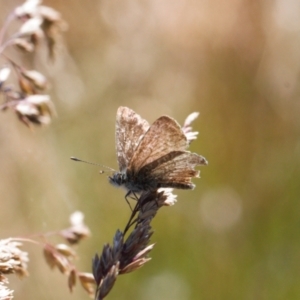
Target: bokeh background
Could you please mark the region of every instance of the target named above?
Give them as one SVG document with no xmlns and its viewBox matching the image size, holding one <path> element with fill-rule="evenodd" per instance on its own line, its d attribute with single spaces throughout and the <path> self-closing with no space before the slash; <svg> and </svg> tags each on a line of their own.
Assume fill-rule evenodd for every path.
<svg viewBox="0 0 300 300">
<path fill-rule="evenodd" d="M 9 53 L 25 65 L 43 71 L 51 82 L 51 94 L 59 115 L 49 127 L 38 128 L 32 132 L 22 125 L 10 111 L 0 114 L 0 238 L 52 231 L 67 227 L 69 215 L 76 210 L 81 210 L 92 233 L 91 237 L 83 242 L 76 248 L 79 258 L 76 264 L 80 270 L 90 272 L 92 256 L 101 250 L 104 243 L 111 242 L 115 231 L 124 227 L 130 212 L 124 198 L 124 191 L 109 185 L 106 176 L 98 174 L 98 168 L 73 162 L 69 159 L 71 155 L 117 168 L 114 139 L 116 109 L 121 105 L 130 107 L 150 122 L 164 114 L 170 115 L 181 123 L 190 112 L 199 111 L 200 115 L 193 127 L 200 132 L 198 140 L 191 145 L 191 150 L 206 157 L 210 165 L 201 168 L 201 179 L 195 180 L 197 186 L 194 191 L 178 191 L 178 201 L 175 206 L 162 209 L 153 222 L 155 247 L 151 254 L 152 260 L 141 269 L 131 274 L 119 277 L 108 299 L 170 299 L 174 300 L 219 299 L 300 299 L 300 101 L 300 2 L 296 0 L 255 1 L 249 0 L 205 0 L 201 1 L 185 0 L 86 0 L 48 0 L 43 3 L 60 11 L 69 28 L 64 34 L 64 44 L 60 47 L 55 65 L 47 62 L 40 53 L 35 59 L 28 59 L 13 50 Z M 10 277 L 10 287 L 15 290 L 15 299 L 88 299 L 87 295 L 78 285 L 71 295 L 67 287 L 67 279 L 56 270 L 51 271 L 44 261 L 41 249 L 32 245 L 26 245 L 30 258 L 29 267 L 30 277 L 21 280 Z M 11 10 L 23 2 L 12 0 L 1 0 L 0 18 L 1 23 Z"/>
</svg>

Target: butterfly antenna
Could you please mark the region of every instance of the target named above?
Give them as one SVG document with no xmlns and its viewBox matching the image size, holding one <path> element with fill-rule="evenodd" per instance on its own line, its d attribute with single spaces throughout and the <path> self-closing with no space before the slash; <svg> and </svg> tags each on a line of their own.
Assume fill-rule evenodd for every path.
<svg viewBox="0 0 300 300">
<path fill-rule="evenodd" d="M 72 156 L 72 157 L 69 158 L 74 161 L 86 163 L 91 165 L 103 167 L 107 169 L 112 172 L 116 172 L 117 171 L 107 166 L 100 164 L 87 161 L 83 160 L 80 159 Z M 102 174 L 106 172 L 102 170 L 98 171 Z"/>
</svg>

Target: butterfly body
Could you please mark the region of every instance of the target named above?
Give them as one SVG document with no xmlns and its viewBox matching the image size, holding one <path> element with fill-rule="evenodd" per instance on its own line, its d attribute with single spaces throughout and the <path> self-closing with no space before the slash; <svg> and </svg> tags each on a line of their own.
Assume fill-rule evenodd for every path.
<svg viewBox="0 0 300 300">
<path fill-rule="evenodd" d="M 195 185 L 191 181 L 191 177 L 199 177 L 199 171 L 193 169 L 198 165 L 203 165 L 207 164 L 205 158 L 197 154 L 185 150 L 189 144 L 186 137 L 178 123 L 173 119 L 167 116 L 163 116 L 159 118 L 150 126 L 147 121 L 143 119 L 133 111 L 126 107 L 120 107 L 117 112 L 116 129 L 116 149 L 120 171 L 113 174 L 109 179 L 111 183 L 117 186 L 123 186 L 127 189 L 129 193 L 139 193 L 143 191 L 151 191 L 162 187 L 166 188 L 193 189 Z"/>
</svg>

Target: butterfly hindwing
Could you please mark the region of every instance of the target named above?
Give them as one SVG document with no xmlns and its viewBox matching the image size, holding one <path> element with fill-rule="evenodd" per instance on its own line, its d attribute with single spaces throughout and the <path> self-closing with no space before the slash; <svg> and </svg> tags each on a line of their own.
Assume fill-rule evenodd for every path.
<svg viewBox="0 0 300 300">
<path fill-rule="evenodd" d="M 156 181 L 157 187 L 171 187 L 183 189 L 190 189 L 195 188 L 191 181 L 191 177 L 199 177 L 199 171 L 194 169 L 197 166 L 202 165 L 206 165 L 207 163 L 206 159 L 198 154 L 187 151 L 173 151 L 151 163 L 143 167 L 137 175 L 137 177 L 142 177 L 142 181 Z"/>
</svg>

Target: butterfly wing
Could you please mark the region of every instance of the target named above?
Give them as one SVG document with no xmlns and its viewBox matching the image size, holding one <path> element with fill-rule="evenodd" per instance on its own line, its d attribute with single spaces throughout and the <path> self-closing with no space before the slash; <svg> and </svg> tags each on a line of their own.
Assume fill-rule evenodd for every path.
<svg viewBox="0 0 300 300">
<path fill-rule="evenodd" d="M 187 139 L 180 126 L 175 120 L 167 116 L 162 116 L 155 121 L 144 135 L 136 149 L 128 166 L 128 172 L 132 174 L 137 174 L 142 167 L 147 165 L 155 161 L 173 151 L 183 151 L 187 148 L 188 144 Z"/>
<path fill-rule="evenodd" d="M 207 162 L 205 158 L 195 153 L 192 153 L 188 151 L 172 151 L 149 164 L 144 166 L 139 172 L 137 177 L 146 182 L 152 182 L 154 187 L 166 187 L 184 189 L 194 189 L 194 184 L 190 181 L 194 177 L 199 177 L 200 172 L 197 170 L 195 170 L 195 167 L 201 165 L 207 165 Z"/>
<path fill-rule="evenodd" d="M 147 121 L 143 119 L 137 114 L 132 110 L 126 107 L 119 107 L 117 111 L 116 122 L 116 133 L 115 137 L 116 141 L 116 150 L 118 163 L 120 171 L 124 171 L 127 167 L 140 141 L 140 140 L 148 129 L 149 125 Z"/>
</svg>

